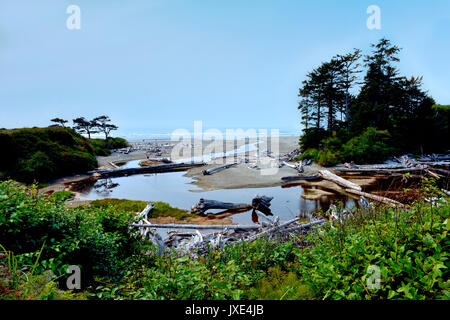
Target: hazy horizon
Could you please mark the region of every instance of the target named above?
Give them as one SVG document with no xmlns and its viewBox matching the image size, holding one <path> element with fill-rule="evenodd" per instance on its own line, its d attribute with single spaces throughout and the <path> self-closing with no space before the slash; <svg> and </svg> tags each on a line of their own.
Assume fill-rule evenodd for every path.
<svg viewBox="0 0 450 320">
<path fill-rule="evenodd" d="M 370 45 L 384 36 L 403 49 L 399 66 L 402 75 L 411 76 L 423 75 L 424 87 L 438 103 L 448 104 L 450 100 L 447 54 L 450 48 L 450 2 L 441 0 L 430 3 L 415 1 L 348 1 L 341 3 L 334 1 L 200 1 L 93 1 L 82 0 L 72 1 L 50 0 L 44 1 L 0 1 L 0 89 L 1 109 L 0 128 L 47 126 L 55 116 L 69 120 L 82 116 L 90 119 L 106 113 L 120 129 L 113 135 L 126 136 L 167 133 L 179 127 L 192 131 L 194 121 L 201 120 L 205 129 L 216 128 L 220 130 L 241 128 L 274 129 L 290 133 L 300 132 L 300 115 L 297 109 L 298 89 L 307 72 L 333 56 L 359 48 L 367 53 Z M 74 4 L 81 8 L 81 30 L 70 30 L 66 27 L 67 7 Z M 367 7 L 374 4 L 381 8 L 381 30 L 369 30 L 366 25 Z"/>
</svg>

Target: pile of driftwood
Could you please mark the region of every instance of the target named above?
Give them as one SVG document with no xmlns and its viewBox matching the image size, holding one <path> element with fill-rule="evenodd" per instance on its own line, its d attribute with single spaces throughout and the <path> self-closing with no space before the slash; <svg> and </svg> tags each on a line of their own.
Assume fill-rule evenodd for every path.
<svg viewBox="0 0 450 320">
<path fill-rule="evenodd" d="M 305 180 L 326 180 L 332 182 L 342 189 L 343 192 L 365 197 L 366 198 L 376 201 L 391 207 L 404 207 L 404 205 L 397 201 L 384 197 L 364 192 L 360 186 L 337 175 L 327 170 L 321 170 L 316 174 L 308 176 L 300 174 L 297 176 L 287 177 L 283 177 L 282 180 L 288 182 L 298 181 Z"/>
<path fill-rule="evenodd" d="M 279 217 L 267 216 L 257 212 L 255 213 L 262 219 L 259 224 L 251 225 L 203 225 L 181 224 L 151 224 L 147 218 L 148 214 L 154 207 L 151 203 L 139 214 L 140 222 L 131 225 L 134 228 L 138 228 L 142 237 L 149 240 L 158 246 L 160 254 L 164 254 L 169 249 L 182 253 L 186 253 L 195 256 L 204 254 L 211 249 L 221 249 L 227 244 L 233 244 L 242 241 L 251 242 L 261 238 L 275 239 L 288 239 L 293 236 L 297 236 L 303 234 L 312 229 L 324 225 L 327 221 L 323 219 L 311 221 L 307 223 L 300 223 L 298 218 L 283 222 L 280 221 Z M 161 229 L 169 230 L 164 240 L 158 232 Z M 260 196 L 258 205 L 270 198 Z M 204 232 L 209 230 L 209 234 Z"/>
<path fill-rule="evenodd" d="M 345 173 L 378 174 L 395 175 L 408 173 L 416 177 L 422 177 L 429 176 L 437 179 L 444 178 L 448 178 L 450 175 L 450 155 L 434 155 L 424 156 L 415 159 L 411 158 L 407 155 L 398 158 L 394 158 L 394 161 L 389 161 L 383 164 L 371 165 L 357 165 L 353 163 L 347 163 L 342 167 L 336 167 L 332 169 L 335 171 Z"/>
<path fill-rule="evenodd" d="M 313 229 L 316 229 L 328 223 L 333 227 L 333 222 L 341 223 L 346 219 L 357 212 L 356 207 L 349 209 L 339 209 L 332 204 L 326 215 L 330 219 L 319 218 L 313 219 L 306 223 L 301 223 L 298 218 L 282 222 L 278 216 L 266 216 L 256 211 L 256 213 L 261 219 L 259 223 L 254 225 L 202 225 L 180 224 L 151 224 L 147 219 L 148 213 L 155 207 L 150 203 L 139 215 L 141 220 L 137 223 L 132 225 L 133 228 L 139 228 L 141 234 L 144 238 L 148 239 L 158 246 L 160 255 L 172 250 L 193 256 L 203 255 L 212 249 L 221 249 L 228 244 L 233 245 L 240 242 L 251 242 L 263 238 L 280 241 L 287 241 L 293 238 L 297 240 L 299 235 L 303 235 Z M 370 205 L 364 197 L 360 197 L 359 206 L 362 209 L 367 209 Z M 158 232 L 159 228 L 169 230 L 165 239 L 162 238 Z M 265 197 L 259 197 L 259 201 L 266 201 L 271 198 Z M 210 233 L 205 233 L 206 229 Z"/>
</svg>

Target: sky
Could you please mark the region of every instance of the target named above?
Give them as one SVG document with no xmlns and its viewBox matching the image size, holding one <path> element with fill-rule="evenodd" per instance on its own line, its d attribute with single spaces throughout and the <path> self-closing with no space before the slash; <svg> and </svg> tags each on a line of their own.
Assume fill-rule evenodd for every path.
<svg viewBox="0 0 450 320">
<path fill-rule="evenodd" d="M 384 36 L 401 48 L 399 69 L 406 76 L 424 76 L 424 89 L 441 104 L 450 104 L 450 63 L 450 0 L 417 1 L 413 0 L 341 0 L 226 0 L 69 0 L 0 0 L 0 128 L 47 126 L 52 118 L 58 117 L 70 120 L 82 116 L 90 119 L 106 113 L 119 128 L 115 135 L 134 136 L 169 132 L 178 128 L 192 129 L 196 120 L 202 121 L 204 129 L 215 128 L 222 130 L 239 128 L 278 129 L 282 132 L 300 133 L 300 115 L 297 109 L 298 90 L 307 73 L 336 54 L 344 54 L 357 47 L 367 53 L 371 45 Z M 367 7 L 377 5 L 381 11 L 381 30 L 368 30 L 366 23 L 368 18 Z M 66 23 L 70 15 L 66 11 L 70 5 L 77 5 L 81 10 L 80 29 L 68 30 Z"/>
</svg>

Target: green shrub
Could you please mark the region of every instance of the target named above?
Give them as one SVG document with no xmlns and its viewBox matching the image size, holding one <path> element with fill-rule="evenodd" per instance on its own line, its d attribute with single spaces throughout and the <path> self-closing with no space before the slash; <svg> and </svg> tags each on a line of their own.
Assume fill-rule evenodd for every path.
<svg viewBox="0 0 450 320">
<path fill-rule="evenodd" d="M 67 265 L 80 265 L 86 281 L 91 281 L 96 276 L 117 277 L 121 275 L 124 268 L 130 258 L 137 250 L 139 243 L 129 229 L 129 225 L 134 219 L 135 215 L 129 212 L 114 210 L 110 208 L 65 208 L 63 199 L 58 196 L 50 200 L 43 196 L 39 196 L 35 187 L 27 188 L 13 181 L 0 182 L 0 238 L 3 246 L 16 254 L 20 263 L 26 265 L 32 264 L 43 243 L 45 244 L 38 267 L 39 271 L 49 270 L 58 276 L 65 275 Z"/>
<path fill-rule="evenodd" d="M 369 126 L 366 131 L 359 136 L 353 138 L 343 145 L 342 148 L 343 158 L 347 161 L 358 161 L 358 163 L 370 163 L 384 161 L 388 156 L 392 154 L 393 150 L 392 148 L 388 146 L 389 134 L 387 131 L 381 131 Z"/>
<path fill-rule="evenodd" d="M 450 299 L 449 285 L 450 265 L 449 255 L 450 241 L 448 234 L 450 230 L 448 196 L 445 202 L 441 200 L 439 208 L 418 202 L 410 211 L 387 208 L 373 208 L 359 213 L 341 224 L 336 224 L 334 229 L 327 227 L 319 233 L 312 233 L 307 238 L 315 243 L 312 248 L 298 251 L 299 265 L 299 273 L 302 279 L 312 287 L 316 296 L 321 299 L 415 299 Z M 376 266 L 380 271 L 380 288 L 368 286 L 372 282 L 369 266 Z"/>
<path fill-rule="evenodd" d="M 322 140 L 323 140 L 329 136 L 329 134 L 325 129 L 321 128 L 312 128 L 308 129 L 305 129 L 303 134 L 300 138 L 299 144 L 302 151 L 305 151 L 309 149 L 319 149 L 322 145 Z"/>
<path fill-rule="evenodd" d="M 293 272 L 284 272 L 277 266 L 268 270 L 267 276 L 260 280 L 256 286 L 250 290 L 250 299 L 265 300 L 303 300 L 312 298 L 312 292 L 308 285 L 305 285 L 303 281 Z"/>
<path fill-rule="evenodd" d="M 108 139 L 108 148 L 106 145 L 106 140 L 104 139 L 89 139 L 89 143 L 91 144 L 96 155 L 101 156 L 107 156 L 111 154 L 111 149 L 118 149 L 125 148 L 129 146 L 129 144 L 125 139 L 117 137 L 112 137 Z"/>
<path fill-rule="evenodd" d="M 335 165 L 341 162 L 343 158 L 342 157 L 340 152 L 339 151 L 335 152 L 331 151 L 328 149 L 321 150 L 313 149 L 308 149 L 303 153 L 299 156 L 294 159 L 297 160 L 304 160 L 308 159 L 313 161 L 323 166 L 330 166 Z"/>
<path fill-rule="evenodd" d="M 23 182 L 30 183 L 36 180 L 42 182 L 48 181 L 58 177 L 82 173 L 97 168 L 97 162 L 93 149 L 86 139 L 78 134 L 70 128 L 49 127 L 47 128 L 26 128 L 22 129 L 0 130 L 0 144 L 2 148 L 9 151 L 4 156 L 0 157 L 0 169 L 4 179 L 9 177 Z"/>
</svg>

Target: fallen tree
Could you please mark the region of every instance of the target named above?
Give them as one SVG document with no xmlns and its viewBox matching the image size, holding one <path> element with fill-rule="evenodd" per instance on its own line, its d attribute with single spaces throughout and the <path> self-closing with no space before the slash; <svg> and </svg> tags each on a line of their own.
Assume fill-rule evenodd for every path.
<svg viewBox="0 0 450 320">
<path fill-rule="evenodd" d="M 192 206 L 191 211 L 191 213 L 199 215 L 205 215 L 205 212 L 211 209 L 221 209 L 231 211 L 247 211 L 251 209 L 252 209 L 252 205 L 248 204 L 238 203 L 227 203 L 214 200 L 208 200 L 201 198 L 199 202 L 194 206 Z"/>
<path fill-rule="evenodd" d="M 152 224 L 148 223 L 146 224 L 132 224 L 131 227 L 142 228 L 167 229 L 184 229 L 207 230 L 227 230 L 225 229 L 232 230 L 256 230 L 262 227 L 258 225 L 206 225 L 184 224 Z"/>
<path fill-rule="evenodd" d="M 399 207 L 403 208 L 405 206 L 399 202 L 385 197 L 379 196 L 364 192 L 353 189 L 345 189 L 346 192 L 354 194 L 365 197 L 372 200 L 382 203 L 389 206 L 393 208 Z"/>
<path fill-rule="evenodd" d="M 345 188 L 353 189 L 355 190 L 362 191 L 362 188 L 358 185 L 354 183 L 344 179 L 334 174 L 327 170 L 321 170 L 320 172 L 319 170 L 319 175 L 324 179 L 332 182 L 336 184 Z"/>
<path fill-rule="evenodd" d="M 323 178 L 318 174 L 314 174 L 316 175 L 308 175 L 310 176 L 304 175 L 292 176 L 282 177 L 281 179 L 284 181 L 288 182 L 304 180 L 309 181 L 315 181 L 320 180 Z"/>
<path fill-rule="evenodd" d="M 204 170 L 202 171 L 203 175 L 212 175 L 213 173 L 218 172 L 222 170 L 230 168 L 237 165 L 237 163 L 232 163 L 234 164 L 228 164 L 222 165 L 209 169 Z"/>
<path fill-rule="evenodd" d="M 205 163 L 196 163 L 188 164 L 183 163 L 179 164 L 165 164 L 147 167 L 127 168 L 108 170 L 102 170 L 92 171 L 88 174 L 95 174 L 99 176 L 99 178 L 112 177 L 125 176 L 137 174 L 154 173 L 174 172 L 181 171 L 185 171 L 192 168 L 197 167 L 203 166 Z"/>
</svg>

